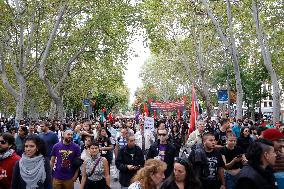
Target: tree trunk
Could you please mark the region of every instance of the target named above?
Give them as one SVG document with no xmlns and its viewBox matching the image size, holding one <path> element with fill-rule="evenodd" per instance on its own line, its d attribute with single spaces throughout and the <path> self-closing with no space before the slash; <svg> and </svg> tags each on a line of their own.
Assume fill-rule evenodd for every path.
<svg viewBox="0 0 284 189">
<path fill-rule="evenodd" d="M 266 36 L 261 25 L 259 18 L 257 5 L 255 0 L 252 0 L 252 4 L 253 16 L 256 26 L 256 29 L 258 41 L 261 48 L 261 52 L 264 60 L 264 64 L 271 78 L 273 89 L 273 95 L 272 93 L 273 101 L 273 121 L 274 123 L 280 120 L 280 91 L 278 82 L 277 75 L 272 65 L 271 55 L 269 47 Z"/>
<path fill-rule="evenodd" d="M 213 14 L 211 9 L 208 4 L 208 0 L 201 0 L 202 4 L 204 5 L 208 15 L 212 21 L 215 27 L 220 38 L 223 43 L 225 50 L 229 52 L 231 56 L 233 62 L 235 78 L 236 82 L 237 96 L 237 103 L 236 101 L 237 107 L 237 113 L 236 118 L 241 120 L 242 116 L 242 112 L 243 96 L 243 92 L 240 74 L 239 65 L 239 60 L 237 54 L 237 50 L 235 42 L 235 38 L 233 34 L 231 11 L 230 1 L 228 0 L 227 1 L 227 14 L 229 26 L 230 41 L 227 39 L 219 23 Z"/>
<path fill-rule="evenodd" d="M 56 105 L 57 117 L 57 119 L 62 121 L 63 120 L 65 116 L 64 115 L 64 107 L 63 103 L 61 99 L 55 101 Z"/>
<path fill-rule="evenodd" d="M 52 100 L 50 104 L 49 117 L 48 115 L 49 119 L 53 120 L 54 118 L 55 120 L 56 114 L 56 105 L 53 100 Z"/>
</svg>

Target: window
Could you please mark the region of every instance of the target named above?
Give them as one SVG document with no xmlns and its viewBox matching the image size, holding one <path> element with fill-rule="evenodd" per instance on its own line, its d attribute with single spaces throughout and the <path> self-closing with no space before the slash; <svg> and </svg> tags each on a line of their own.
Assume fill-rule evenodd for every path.
<svg viewBox="0 0 284 189">
<path fill-rule="evenodd" d="M 264 107 L 267 107 L 267 102 L 264 102 Z"/>
<path fill-rule="evenodd" d="M 269 107 L 272 107 L 272 102 L 269 102 Z"/>
</svg>

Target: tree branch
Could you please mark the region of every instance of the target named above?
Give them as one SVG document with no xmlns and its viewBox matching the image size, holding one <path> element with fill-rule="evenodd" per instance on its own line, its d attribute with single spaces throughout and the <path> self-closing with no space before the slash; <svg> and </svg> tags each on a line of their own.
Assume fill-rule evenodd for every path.
<svg viewBox="0 0 284 189">
<path fill-rule="evenodd" d="M 3 42 L 1 42 L 0 47 L 0 71 L 1 77 L 3 84 L 8 91 L 12 94 L 15 99 L 17 99 L 18 95 L 17 91 L 13 88 L 8 79 L 6 72 L 4 56 L 4 46 Z"/>
<path fill-rule="evenodd" d="M 59 13 L 58 11 L 57 19 L 54 25 L 52 32 L 51 32 L 47 43 L 42 56 L 39 63 L 39 76 L 41 80 L 45 80 L 46 77 L 45 72 L 45 63 L 49 53 L 49 51 L 51 47 L 53 41 L 55 37 L 57 31 L 59 27 L 61 21 L 62 21 L 64 13 L 67 7 L 67 6 L 65 3 L 60 9 Z"/>
<path fill-rule="evenodd" d="M 74 61 L 83 53 L 84 53 L 84 52 L 86 45 L 85 43 L 80 50 L 71 57 L 68 61 L 66 65 L 65 71 L 64 71 L 63 75 L 60 80 L 57 84 L 55 88 L 55 90 L 58 90 L 62 85 L 65 80 L 68 76 L 68 75 L 72 69 L 71 66 Z M 75 67 L 75 66 L 76 65 L 72 66 Z"/>
</svg>

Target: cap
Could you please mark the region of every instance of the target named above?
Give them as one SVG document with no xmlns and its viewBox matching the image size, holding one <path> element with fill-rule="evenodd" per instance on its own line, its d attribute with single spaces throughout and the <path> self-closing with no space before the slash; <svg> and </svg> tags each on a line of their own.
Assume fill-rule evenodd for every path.
<svg viewBox="0 0 284 189">
<path fill-rule="evenodd" d="M 263 138 L 273 141 L 277 140 L 282 139 L 284 138 L 284 136 L 279 130 L 271 128 L 272 129 L 265 129 L 267 130 L 263 131 L 262 136 L 263 134 Z"/>
</svg>

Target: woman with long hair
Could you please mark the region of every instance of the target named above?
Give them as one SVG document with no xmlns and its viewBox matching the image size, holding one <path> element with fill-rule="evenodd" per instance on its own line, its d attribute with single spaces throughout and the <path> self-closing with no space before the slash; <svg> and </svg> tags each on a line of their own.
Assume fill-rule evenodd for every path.
<svg viewBox="0 0 284 189">
<path fill-rule="evenodd" d="M 245 152 L 247 152 L 247 150 L 250 145 L 253 141 L 253 140 L 250 136 L 250 131 L 249 127 L 242 127 L 241 130 L 241 135 L 237 140 L 237 146 L 238 146 Z"/>
<path fill-rule="evenodd" d="M 99 143 L 100 150 L 101 152 L 101 156 L 106 158 L 108 161 L 110 167 L 111 161 L 112 163 L 113 153 L 112 155 L 113 146 L 111 142 L 110 138 L 107 134 L 107 132 L 106 128 L 101 128 L 98 133 L 99 135 L 96 141 Z"/>
<path fill-rule="evenodd" d="M 181 135 L 180 132 L 179 127 L 176 122 L 175 126 L 174 124 L 171 130 L 171 132 L 169 136 L 169 140 L 175 147 L 178 154 L 182 145 Z"/>
<path fill-rule="evenodd" d="M 150 159 L 146 161 L 144 167 L 139 170 L 132 180 L 132 184 L 127 188 L 129 189 L 157 189 L 165 178 L 164 171 L 165 171 L 167 167 L 166 163 L 160 160 L 156 159 Z"/>
<path fill-rule="evenodd" d="M 51 173 L 51 169 L 49 161 L 46 157 L 47 151 L 43 140 L 36 135 L 30 135 L 26 137 L 24 144 L 24 152 L 21 159 L 17 162 L 14 169 L 11 189 L 51 189 L 52 187 Z"/>
<path fill-rule="evenodd" d="M 107 159 L 101 156 L 99 148 L 99 143 L 94 141 L 90 144 L 89 149 L 89 151 L 91 156 L 92 157 L 84 161 L 82 168 L 82 179 L 80 189 L 108 189 L 110 185 L 109 166 Z"/>
<path fill-rule="evenodd" d="M 184 159 L 178 158 L 174 163 L 174 168 L 173 172 L 165 181 L 162 185 L 160 189 L 199 189 L 201 188 L 201 184 L 194 172 L 192 166 L 188 161 Z"/>
</svg>

